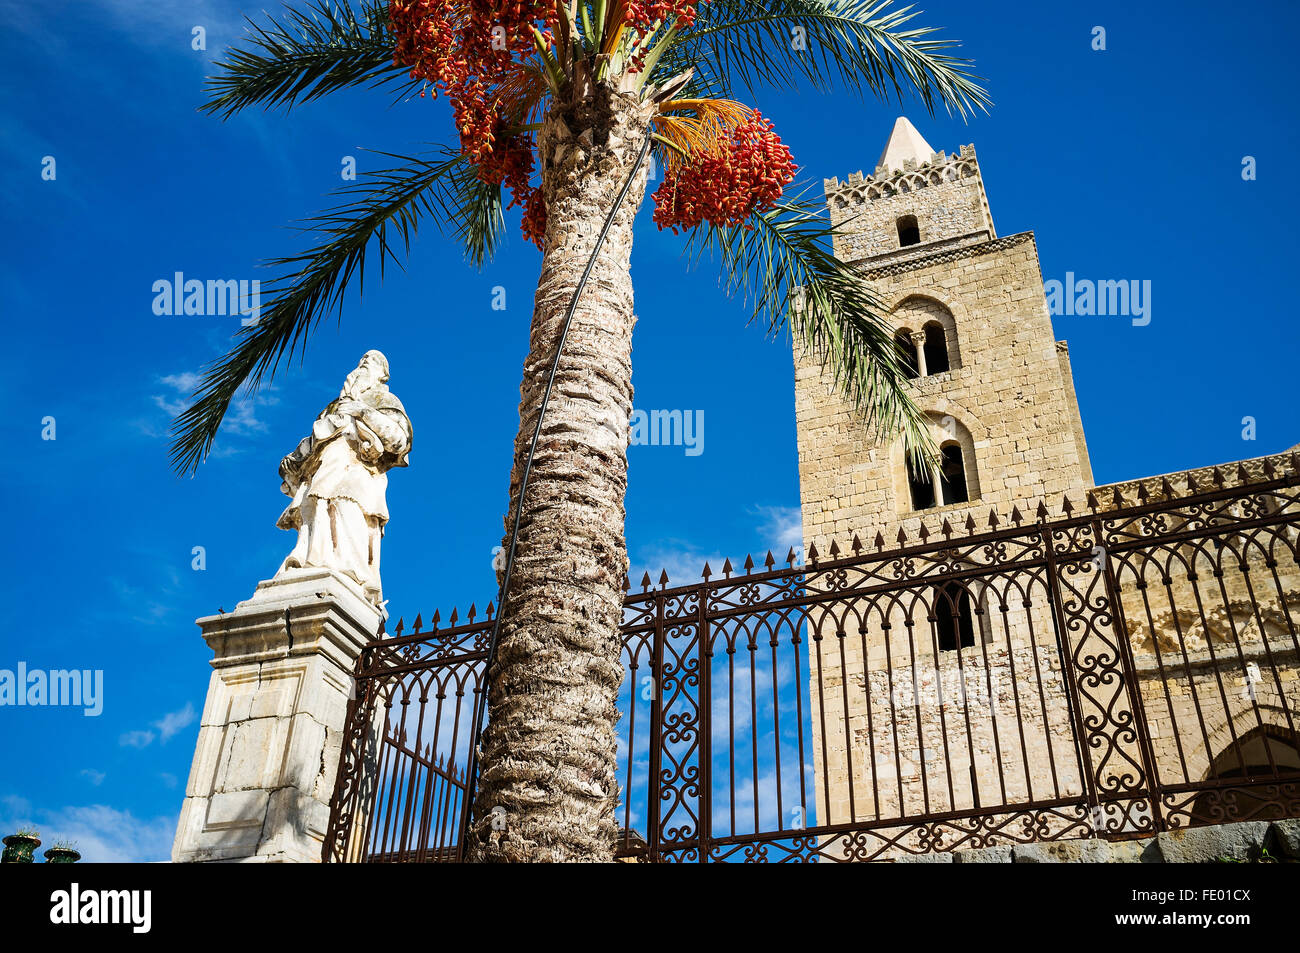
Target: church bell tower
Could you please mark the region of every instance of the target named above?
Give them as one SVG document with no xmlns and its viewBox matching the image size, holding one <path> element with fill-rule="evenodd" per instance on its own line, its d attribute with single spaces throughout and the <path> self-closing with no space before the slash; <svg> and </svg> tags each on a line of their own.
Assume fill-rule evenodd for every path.
<svg viewBox="0 0 1300 953">
<path fill-rule="evenodd" d="M 836 256 L 850 264 L 882 304 L 910 378 L 912 395 L 929 420 L 942 461 L 934 473 L 920 477 L 908 467 L 900 440 L 876 434 L 836 388 L 816 357 L 795 350 L 795 381 L 801 496 L 805 543 L 826 552 L 831 540 L 840 542 L 920 518 L 932 525 L 945 517 L 955 526 L 971 512 L 979 514 L 1093 485 L 1066 345 L 1054 339 L 1033 232 L 998 237 L 974 147 L 963 145 L 957 155 L 934 151 L 908 119 L 899 117 L 872 174 L 824 180 L 831 221 L 842 231 L 835 243 Z"/>
</svg>

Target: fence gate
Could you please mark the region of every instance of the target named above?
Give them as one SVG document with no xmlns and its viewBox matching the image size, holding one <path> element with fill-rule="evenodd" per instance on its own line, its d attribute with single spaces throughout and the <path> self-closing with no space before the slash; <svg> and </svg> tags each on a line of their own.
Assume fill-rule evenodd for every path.
<svg viewBox="0 0 1300 953">
<path fill-rule="evenodd" d="M 946 521 L 887 547 L 881 536 L 826 553 L 725 565 L 687 586 L 645 576 L 624 603 L 617 856 L 625 860 L 694 862 L 868 860 L 918 853 L 1087 836 L 1131 837 L 1194 824 L 1300 816 L 1300 561 L 1300 466 L 1285 475 L 1214 472 L 1204 486 L 1142 488 L 1137 498 L 1065 500 L 1056 518 L 1041 504 L 1031 520 L 1016 511 L 956 530 Z M 455 861 L 466 798 L 465 766 L 492 623 L 492 605 L 485 616 L 404 625 L 368 646 L 357 665 L 323 859 L 356 862 Z"/>
</svg>

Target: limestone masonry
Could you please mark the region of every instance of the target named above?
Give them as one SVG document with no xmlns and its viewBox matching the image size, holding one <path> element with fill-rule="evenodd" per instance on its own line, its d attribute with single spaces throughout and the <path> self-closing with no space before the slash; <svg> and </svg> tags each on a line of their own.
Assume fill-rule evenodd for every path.
<svg viewBox="0 0 1300 953">
<path fill-rule="evenodd" d="M 917 540 L 922 521 L 931 535 L 946 521 L 960 532 L 970 518 L 985 529 L 990 511 L 1031 513 L 1042 499 L 1058 514 L 1065 495 L 1081 505 L 1090 490 L 1106 511 L 1116 490 L 1160 494 L 1161 478 L 1095 489 L 1066 344 L 1055 340 L 1033 233 L 997 236 L 973 145 L 952 156 L 935 150 L 901 117 L 873 173 L 824 181 L 839 257 L 856 269 L 884 310 L 943 461 L 929 474 L 912 473 L 899 440 L 874 433 L 822 369 L 817 355 L 794 352 L 797 433 L 804 545 L 825 554 L 855 537 Z M 1049 600 L 991 575 L 964 590 L 970 631 L 948 646 L 930 640 L 940 589 L 918 584 L 912 606 L 899 599 L 882 608 L 847 607 L 840 614 L 850 637 L 809 637 L 812 724 L 825 724 L 825 742 L 813 749 L 818 824 L 858 823 L 1079 795 L 1083 788 Z M 1243 545 L 1240 573 L 1200 551 L 1131 572 L 1117 570 L 1117 585 L 1136 673 L 1162 783 L 1191 785 L 1261 765 L 1275 770 L 1300 768 L 1292 713 L 1300 706 L 1293 624 L 1300 598 L 1292 529 L 1287 552 Z M 1208 487 L 1209 470 L 1168 476 L 1182 490 L 1189 477 Z M 1101 782 L 1126 767 L 1118 757 L 1098 768 Z M 1077 635 L 1082 658 L 1088 638 L 1116 638 L 1113 632 Z M 1251 461 L 1242 469 L 1256 479 L 1268 461 Z M 1203 605 L 1195 580 L 1199 579 L 1216 601 Z M 1081 698 L 1082 715 L 1109 718 Z M 911 852 L 935 849 L 924 843 L 905 843 Z"/>
</svg>

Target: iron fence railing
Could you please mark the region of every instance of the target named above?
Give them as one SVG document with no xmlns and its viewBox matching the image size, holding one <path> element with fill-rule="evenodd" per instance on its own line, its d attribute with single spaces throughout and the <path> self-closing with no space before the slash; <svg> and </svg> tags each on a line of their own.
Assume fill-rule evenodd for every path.
<svg viewBox="0 0 1300 953">
<path fill-rule="evenodd" d="M 809 552 L 807 564 L 747 561 L 682 587 L 646 577 L 624 605 L 618 856 L 645 861 L 871 860 L 915 853 L 1084 836 L 1127 837 L 1218 821 L 1300 816 L 1300 561 L 1300 460 L 1286 472 L 1212 472 L 1203 485 L 1140 487 L 1137 497 L 1066 499 L 1056 517 L 1041 503 L 1036 513 L 924 528 L 916 535 Z M 457 860 L 469 740 L 493 614 L 421 620 L 369 645 L 358 663 L 325 848 L 326 860 L 385 862 Z"/>
</svg>

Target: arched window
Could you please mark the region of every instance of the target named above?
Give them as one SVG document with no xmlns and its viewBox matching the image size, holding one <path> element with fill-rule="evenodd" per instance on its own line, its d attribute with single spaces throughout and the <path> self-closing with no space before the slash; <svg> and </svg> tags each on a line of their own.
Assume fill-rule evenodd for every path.
<svg viewBox="0 0 1300 953">
<path fill-rule="evenodd" d="M 915 379 L 919 376 L 917 349 L 912 340 L 912 335 L 910 331 L 903 329 L 895 333 L 894 340 L 899 360 L 903 367 L 906 378 L 910 380 Z"/>
<path fill-rule="evenodd" d="M 903 441 L 896 441 L 891 452 L 894 469 L 893 493 L 900 515 L 934 508 L 967 504 L 981 499 L 976 444 L 970 430 L 952 415 L 929 411 L 927 415 L 930 431 L 938 450 L 937 458 L 929 465 L 917 466 L 907 453 Z"/>
<path fill-rule="evenodd" d="M 917 350 L 917 364 L 922 376 L 926 376 L 958 371 L 963 367 L 957 322 L 952 312 L 941 301 L 919 294 L 915 294 L 906 298 L 893 308 L 892 327 L 913 330 L 921 343 Z"/>
<path fill-rule="evenodd" d="M 941 446 L 940 481 L 941 493 L 944 504 L 964 503 L 970 501 L 966 481 L 962 447 L 956 443 L 949 443 Z"/>
<path fill-rule="evenodd" d="M 950 368 L 945 328 L 938 321 L 927 323 L 924 328 L 925 339 L 924 346 L 925 367 L 927 375 L 932 375 L 948 371 Z"/>
<path fill-rule="evenodd" d="M 938 647 L 940 651 L 949 651 L 975 645 L 974 621 L 970 595 L 959 583 L 951 582 L 932 590 L 933 610 Z"/>
<path fill-rule="evenodd" d="M 930 474 L 917 472 L 909 461 L 907 465 L 912 510 L 920 510 L 930 508 L 936 505 L 935 490 L 935 484 Z"/>
<path fill-rule="evenodd" d="M 921 240 L 917 217 L 912 215 L 901 216 L 897 221 L 897 225 L 900 247 L 904 247 L 919 244 Z"/>
</svg>

